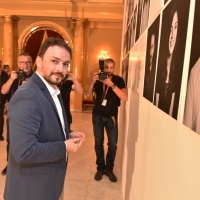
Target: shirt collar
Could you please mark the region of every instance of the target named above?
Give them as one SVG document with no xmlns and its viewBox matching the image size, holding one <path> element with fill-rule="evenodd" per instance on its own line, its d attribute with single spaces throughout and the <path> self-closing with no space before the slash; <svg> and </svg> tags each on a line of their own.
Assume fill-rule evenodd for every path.
<svg viewBox="0 0 200 200">
<path fill-rule="evenodd" d="M 54 94 L 59 95 L 60 93 L 60 91 L 56 85 L 56 89 L 55 89 L 50 85 L 49 84 L 36 70 L 36 73 L 41 79 L 44 83 L 49 91 L 52 97 Z"/>
</svg>

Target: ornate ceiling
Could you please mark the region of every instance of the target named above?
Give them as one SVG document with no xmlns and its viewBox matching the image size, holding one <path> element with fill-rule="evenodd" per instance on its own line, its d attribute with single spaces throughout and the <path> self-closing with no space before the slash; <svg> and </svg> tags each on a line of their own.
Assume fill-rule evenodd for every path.
<svg viewBox="0 0 200 200">
<path fill-rule="evenodd" d="M 123 18 L 124 4 L 123 0 L 84 0 L 27 0 L 0 0 L 0 16 L 11 15 L 15 15 L 23 17 L 29 16 L 38 17 L 48 17 L 71 18 L 86 18 L 92 21 L 111 21 L 122 22 Z"/>
</svg>

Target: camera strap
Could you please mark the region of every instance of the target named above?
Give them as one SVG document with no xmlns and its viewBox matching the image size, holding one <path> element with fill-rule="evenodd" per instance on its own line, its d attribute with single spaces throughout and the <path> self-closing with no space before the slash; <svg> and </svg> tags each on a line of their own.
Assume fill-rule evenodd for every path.
<svg viewBox="0 0 200 200">
<path fill-rule="evenodd" d="M 102 99 L 105 99 L 109 88 L 109 86 L 105 87 L 107 86 L 103 83 L 103 92 Z"/>
</svg>

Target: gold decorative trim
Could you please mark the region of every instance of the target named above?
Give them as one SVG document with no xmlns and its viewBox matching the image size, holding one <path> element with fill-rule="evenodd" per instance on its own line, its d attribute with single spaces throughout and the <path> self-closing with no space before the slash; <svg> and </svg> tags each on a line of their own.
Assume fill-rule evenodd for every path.
<svg viewBox="0 0 200 200">
<path fill-rule="evenodd" d="M 21 34 L 18 40 L 18 47 L 19 47 L 18 51 L 19 55 L 22 51 L 23 53 L 23 48 L 27 42 L 29 37 L 35 32 L 39 30 L 51 30 L 57 32 L 67 41 L 68 41 L 69 46 L 73 49 L 73 45 L 71 37 L 69 35 L 65 29 L 59 25 L 55 23 L 48 21 L 41 21 L 34 23 L 25 28 L 24 30 Z"/>
</svg>

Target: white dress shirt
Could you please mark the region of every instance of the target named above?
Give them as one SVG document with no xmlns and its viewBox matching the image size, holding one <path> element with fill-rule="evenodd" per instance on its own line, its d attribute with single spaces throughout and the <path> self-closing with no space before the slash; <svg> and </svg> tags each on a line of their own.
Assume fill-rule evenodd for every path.
<svg viewBox="0 0 200 200">
<path fill-rule="evenodd" d="M 58 98 L 59 93 L 60 95 L 60 90 L 57 88 L 55 89 L 48 84 L 50 83 L 46 83 L 48 82 L 37 72 L 35 73 L 39 76 L 46 86 L 50 93 L 56 106 L 59 116 L 63 130 L 63 132 L 66 140 L 66 138 L 65 125 L 64 120 L 62 108 L 60 102 Z"/>
</svg>

